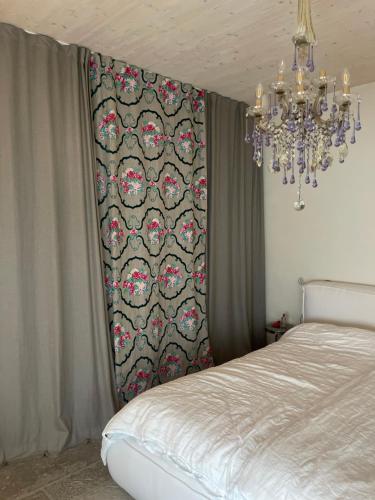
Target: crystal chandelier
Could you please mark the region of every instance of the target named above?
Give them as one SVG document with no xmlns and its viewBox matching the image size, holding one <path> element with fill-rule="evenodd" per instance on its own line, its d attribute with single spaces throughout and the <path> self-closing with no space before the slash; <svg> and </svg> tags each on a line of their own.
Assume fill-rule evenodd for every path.
<svg viewBox="0 0 375 500">
<path fill-rule="evenodd" d="M 350 134 L 350 144 L 356 143 L 356 131 L 361 130 L 360 113 L 360 97 L 351 95 L 349 71 L 345 69 L 342 76 L 342 91 L 336 90 L 336 79 L 328 77 L 325 70 L 320 70 L 319 76 L 314 78 L 314 49 L 316 38 L 312 23 L 310 0 L 298 0 L 298 28 L 293 38 L 294 54 L 292 69 L 295 74 L 295 83 L 289 84 L 285 78 L 285 63 L 281 62 L 276 81 L 271 84 L 267 100 L 261 83 L 257 86 L 255 105 L 248 108 L 246 114 L 246 127 L 250 116 L 254 118 L 254 129 L 251 136 L 246 129 L 245 141 L 253 144 L 254 160 L 259 167 L 263 164 L 265 146 L 271 148 L 272 154 L 270 165 L 271 172 L 282 172 L 282 181 L 283 185 L 298 183 L 298 198 L 294 205 L 296 210 L 301 210 L 306 206 L 301 196 L 302 182 L 318 187 L 317 173 L 328 169 L 333 162 L 332 149 L 333 144 L 338 150 L 339 163 L 343 163 L 348 152 L 347 139 Z M 354 99 L 357 103 L 356 116 L 352 110 Z M 328 91 L 332 92 L 332 104 L 328 103 Z"/>
</svg>

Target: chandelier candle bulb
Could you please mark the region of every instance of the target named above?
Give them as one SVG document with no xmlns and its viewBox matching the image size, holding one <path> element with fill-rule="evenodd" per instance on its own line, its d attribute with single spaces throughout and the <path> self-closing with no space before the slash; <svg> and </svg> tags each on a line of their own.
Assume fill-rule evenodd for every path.
<svg viewBox="0 0 375 500">
<path fill-rule="evenodd" d="M 263 87 L 261 83 L 259 83 L 256 90 L 256 107 L 261 108 L 262 106 L 263 91 Z"/>
<path fill-rule="evenodd" d="M 297 85 L 297 92 L 299 92 L 299 93 L 304 91 L 303 80 L 303 69 L 301 68 L 300 67 L 297 71 L 296 77 Z"/>
<path fill-rule="evenodd" d="M 285 64 L 283 60 L 280 63 L 278 74 L 278 82 L 284 82 Z"/>
<path fill-rule="evenodd" d="M 343 84 L 343 95 L 345 96 L 349 96 L 350 94 L 350 75 L 348 70 L 346 69 L 344 69 L 342 78 Z"/>
</svg>

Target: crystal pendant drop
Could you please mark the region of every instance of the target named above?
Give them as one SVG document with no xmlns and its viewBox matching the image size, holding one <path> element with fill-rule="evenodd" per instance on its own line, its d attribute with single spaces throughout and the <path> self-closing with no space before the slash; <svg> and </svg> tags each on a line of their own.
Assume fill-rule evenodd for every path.
<svg viewBox="0 0 375 500">
<path fill-rule="evenodd" d="M 305 202 L 301 199 L 298 200 L 294 202 L 294 207 L 296 211 L 302 211 L 305 207 Z"/>
</svg>

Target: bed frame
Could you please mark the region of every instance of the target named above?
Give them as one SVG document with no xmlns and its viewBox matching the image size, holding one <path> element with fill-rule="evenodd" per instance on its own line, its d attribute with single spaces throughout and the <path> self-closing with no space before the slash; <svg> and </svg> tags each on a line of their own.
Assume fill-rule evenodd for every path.
<svg viewBox="0 0 375 500">
<path fill-rule="evenodd" d="M 306 282 L 300 277 L 299 282 L 302 288 L 302 322 L 312 322 L 327 323 L 375 330 L 375 285 L 369 285 L 323 280 L 315 280 Z"/>
</svg>

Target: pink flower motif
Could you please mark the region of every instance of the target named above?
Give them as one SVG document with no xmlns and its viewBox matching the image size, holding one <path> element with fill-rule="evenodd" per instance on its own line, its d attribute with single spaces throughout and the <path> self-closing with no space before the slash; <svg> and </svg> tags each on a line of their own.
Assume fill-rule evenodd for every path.
<svg viewBox="0 0 375 500">
<path fill-rule="evenodd" d="M 166 85 L 170 90 L 174 91 L 177 90 L 177 86 L 173 84 L 170 80 L 168 80 L 166 81 Z"/>
<path fill-rule="evenodd" d="M 132 278 L 137 279 L 146 280 L 148 279 L 148 275 L 139 271 L 134 271 L 132 275 Z"/>
<path fill-rule="evenodd" d="M 168 366 L 161 366 L 158 371 L 159 371 L 160 376 L 161 375 L 167 375 L 169 373 L 170 369 Z"/>
<path fill-rule="evenodd" d="M 129 289 L 130 294 L 133 295 L 134 295 L 135 291 L 135 287 L 134 283 L 130 282 L 126 280 L 123 283 L 123 288 L 125 288 Z"/>
<path fill-rule="evenodd" d="M 167 355 L 166 360 L 168 362 L 170 362 L 179 363 L 180 359 L 179 356 L 171 355 Z"/>
<path fill-rule="evenodd" d="M 129 392 L 133 392 L 136 396 L 137 395 L 140 389 L 140 388 L 139 384 L 135 383 L 131 383 L 129 384 L 128 385 L 128 390 Z"/>
<path fill-rule="evenodd" d="M 139 370 L 137 373 L 137 378 L 146 379 L 148 379 L 150 377 L 150 373 L 146 372 L 142 370 Z"/>
<path fill-rule="evenodd" d="M 113 219 L 110 224 L 110 227 L 113 229 L 115 229 L 119 227 L 119 224 L 117 220 L 115 219 Z"/>
<path fill-rule="evenodd" d="M 118 281 L 114 281 L 113 284 L 113 286 L 116 290 L 119 286 L 119 282 Z"/>
<path fill-rule="evenodd" d="M 168 175 L 166 175 L 165 178 L 165 182 L 169 184 L 176 185 L 177 185 L 177 183 L 176 179 L 175 179 Z"/>
<path fill-rule="evenodd" d="M 163 326 L 163 324 L 161 320 L 162 319 L 156 318 L 152 320 L 152 326 L 160 328 L 164 327 Z"/>
<path fill-rule="evenodd" d="M 116 324 L 114 328 L 114 334 L 118 335 L 122 333 L 121 332 L 122 329 L 120 324 Z"/>
<path fill-rule="evenodd" d="M 150 230 L 154 229 L 158 229 L 160 227 L 160 223 L 155 219 L 149 224 L 147 224 L 147 228 Z"/>
<path fill-rule="evenodd" d="M 137 235 L 138 234 L 138 230 L 136 229 L 132 229 L 130 232 L 131 235 Z"/>
<path fill-rule="evenodd" d="M 156 130 L 155 129 L 155 125 L 153 123 L 150 123 L 146 124 L 146 125 L 142 127 L 142 132 L 147 132 Z"/>
<path fill-rule="evenodd" d="M 129 192 L 130 188 L 130 184 L 126 181 L 122 180 L 120 182 L 121 186 L 123 189 L 123 191 L 125 194 Z"/>
<path fill-rule="evenodd" d="M 106 123 L 113 121 L 117 120 L 116 119 L 116 113 L 114 112 L 110 112 L 105 118 Z"/>
<path fill-rule="evenodd" d="M 180 135 L 180 139 L 181 141 L 185 139 L 192 139 L 192 135 L 191 131 L 189 131 L 185 133 L 181 133 Z"/>
<path fill-rule="evenodd" d="M 89 67 L 95 69 L 98 67 L 97 63 L 96 63 L 94 58 L 92 55 L 89 60 Z"/>
<path fill-rule="evenodd" d="M 149 88 L 153 88 L 154 86 L 155 85 L 151 82 L 147 82 L 146 87 Z"/>
<path fill-rule="evenodd" d="M 153 187 L 157 185 L 156 184 L 154 181 L 150 181 L 149 184 L 152 188 Z"/>
<path fill-rule="evenodd" d="M 194 272 L 193 271 L 192 276 L 194 279 L 198 279 L 200 284 L 203 284 L 206 278 L 206 274 L 204 273 L 198 272 Z"/>
<path fill-rule="evenodd" d="M 117 176 L 115 175 L 111 175 L 110 181 L 111 179 L 112 182 L 116 182 L 117 180 Z"/>
<path fill-rule="evenodd" d="M 130 134 L 131 133 L 135 130 L 131 127 L 127 127 L 126 129 L 125 127 L 125 132 Z"/>
<path fill-rule="evenodd" d="M 142 175 L 138 173 L 131 169 L 129 169 L 126 173 L 127 178 L 132 179 L 142 180 L 143 179 Z"/>
<path fill-rule="evenodd" d="M 125 332 L 124 337 L 126 340 L 131 340 L 131 336 L 130 332 Z"/>
<path fill-rule="evenodd" d="M 112 72 L 112 68 L 110 66 L 106 66 L 105 69 L 105 73 L 107 73 L 107 74 Z"/>
<path fill-rule="evenodd" d="M 207 234 L 207 229 L 205 228 L 202 229 L 202 234 Z"/>
</svg>

